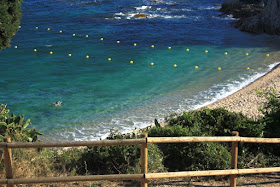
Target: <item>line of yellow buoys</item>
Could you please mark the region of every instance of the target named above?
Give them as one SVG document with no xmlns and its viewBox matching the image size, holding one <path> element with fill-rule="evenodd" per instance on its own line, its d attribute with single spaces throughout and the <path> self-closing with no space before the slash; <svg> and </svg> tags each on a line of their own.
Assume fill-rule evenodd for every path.
<svg viewBox="0 0 280 187">
<path fill-rule="evenodd" d="M 116 43 L 119 44 L 121 43 L 120 40 L 117 40 Z M 151 62 L 150 65 L 153 66 L 155 65 L 154 62 Z M 210 52 L 207 50 L 203 51 L 207 54 Z M 88 55 L 84 56 L 88 59 L 91 57 Z M 220 71 L 223 69 L 220 67 L 216 68 Z M 185 50 L 188 52 L 190 52 L 190 49 L 188 48 Z M 75 33 L 71 35 L 74 37 L 77 35 Z M 102 37 L 99 39 L 102 41 L 105 39 Z M 155 48 L 155 45 L 151 45 L 151 48 Z M 170 46 L 167 48 L 170 50 L 173 48 Z M 52 55 L 53 53 L 53 51 L 50 51 L 49 54 Z M 227 56 L 228 54 L 228 52 L 225 52 L 224 55 Z M 249 53 L 245 53 L 245 56 L 249 56 Z M 50 28 L 45 29 L 48 31 L 49 31 L 52 29 Z M 271 54 L 266 54 L 266 57 L 269 57 L 270 55 Z M 32 51 L 37 52 L 37 49 L 36 48 Z M 113 59 L 109 58 L 106 60 L 110 61 Z M 131 60 L 130 63 L 131 64 L 132 64 L 135 62 Z M 136 47 L 137 45 L 137 43 L 132 44 Z M 15 45 L 14 48 L 16 49 L 19 47 Z M 39 29 L 38 25 L 37 27 L 36 25 L 35 29 Z M 60 29 L 59 33 L 63 33 L 62 29 L 61 31 Z M 88 36 L 90 35 L 85 35 L 86 38 L 90 37 Z M 71 55 L 73 54 L 68 54 L 69 57 L 73 56 Z M 175 67 L 177 67 L 177 64 L 172 65 Z M 198 69 L 198 66 L 193 67 L 196 69 Z M 250 70 L 250 67 L 245 68 L 248 70 Z M 22 28 L 20 25 L 18 28 Z"/>
</svg>

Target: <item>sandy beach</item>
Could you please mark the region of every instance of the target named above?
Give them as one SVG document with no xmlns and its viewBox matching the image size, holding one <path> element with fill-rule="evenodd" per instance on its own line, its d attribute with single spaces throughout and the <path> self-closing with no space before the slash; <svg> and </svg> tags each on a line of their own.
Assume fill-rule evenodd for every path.
<svg viewBox="0 0 280 187">
<path fill-rule="evenodd" d="M 210 108 L 212 109 L 221 107 L 233 112 L 240 112 L 247 117 L 255 119 L 259 117 L 262 114 L 258 111 L 258 107 L 261 107 L 266 101 L 264 97 L 257 94 L 256 91 L 262 91 L 266 89 L 270 89 L 272 88 L 276 90 L 278 93 L 280 90 L 280 66 L 278 65 L 265 75 L 261 77 L 246 87 L 231 95 L 214 103 L 208 105 L 203 108 Z"/>
</svg>

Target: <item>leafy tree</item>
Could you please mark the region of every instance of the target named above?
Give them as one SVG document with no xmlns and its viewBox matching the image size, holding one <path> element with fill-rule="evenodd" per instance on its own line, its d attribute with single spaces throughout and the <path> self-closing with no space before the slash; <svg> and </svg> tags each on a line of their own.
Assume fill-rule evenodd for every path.
<svg viewBox="0 0 280 187">
<path fill-rule="evenodd" d="M 21 17 L 21 11 L 20 7 L 21 7 L 22 0 L 0 0 L 0 49 L 2 49 L 6 47 L 9 47 L 10 45 L 11 38 L 14 36 L 18 29 Z"/>
</svg>

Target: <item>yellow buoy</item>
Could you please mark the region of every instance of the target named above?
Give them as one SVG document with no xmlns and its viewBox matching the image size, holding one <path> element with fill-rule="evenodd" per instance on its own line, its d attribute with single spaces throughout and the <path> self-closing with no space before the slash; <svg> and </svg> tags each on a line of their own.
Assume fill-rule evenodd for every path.
<svg viewBox="0 0 280 187">
<path fill-rule="evenodd" d="M 177 64 L 172 65 L 175 67 L 177 67 Z"/>
<path fill-rule="evenodd" d="M 219 72 L 221 69 L 221 67 L 218 67 Z"/>
<path fill-rule="evenodd" d="M 60 30 L 59 33 L 62 33 L 62 30 Z"/>
<path fill-rule="evenodd" d="M 20 28 L 21 28 L 21 26 L 17 27 Z"/>
<path fill-rule="evenodd" d="M 72 35 L 75 36 L 75 34 Z"/>
<path fill-rule="evenodd" d="M 108 61 L 111 61 L 111 58 L 108 58 Z"/>
<path fill-rule="evenodd" d="M 186 49 L 187 52 L 189 52 L 189 49 Z"/>
<path fill-rule="evenodd" d="M 228 55 L 228 53 L 226 52 L 223 54 Z"/>
<path fill-rule="evenodd" d="M 151 44 L 151 48 L 154 48 L 156 46 L 152 45 Z"/>
<path fill-rule="evenodd" d="M 250 54 L 246 53 L 245 52 L 245 56 L 248 56 Z"/>
<path fill-rule="evenodd" d="M 50 31 L 52 29 L 49 28 L 46 30 Z"/>
<path fill-rule="evenodd" d="M 205 50 L 205 53 L 208 53 L 208 50 Z"/>
<path fill-rule="evenodd" d="M 70 57 L 73 55 L 69 54 L 67 55 Z"/>
<path fill-rule="evenodd" d="M 137 46 L 136 42 L 135 44 L 134 42 L 134 46 Z"/>
<path fill-rule="evenodd" d="M 37 29 L 38 29 L 38 27 L 34 27 Z"/>
<path fill-rule="evenodd" d="M 149 64 L 152 66 L 155 64 L 153 62 Z"/>
<path fill-rule="evenodd" d="M 120 42 L 121 41 L 117 41 L 118 45 Z"/>
<path fill-rule="evenodd" d="M 54 52 L 50 51 L 50 55 L 54 54 L 52 53 Z"/>
<path fill-rule="evenodd" d="M 87 54 L 86 58 L 88 59 L 89 57 Z"/>
<path fill-rule="evenodd" d="M 171 50 L 171 47 L 168 47 L 169 50 Z"/>
<path fill-rule="evenodd" d="M 37 49 L 34 49 L 34 52 L 37 52 Z"/>
<path fill-rule="evenodd" d="M 271 56 L 269 55 L 271 54 L 266 54 L 267 57 Z"/>
<path fill-rule="evenodd" d="M 19 48 L 16 46 L 14 46 L 14 48 Z"/>
<path fill-rule="evenodd" d="M 133 64 L 133 61 L 131 59 L 130 64 Z"/>
<path fill-rule="evenodd" d="M 245 68 L 248 70 L 250 70 L 250 67 Z"/>
<path fill-rule="evenodd" d="M 195 66 L 195 69 L 198 69 L 198 66 Z"/>
<path fill-rule="evenodd" d="M 87 38 L 88 38 L 88 35 L 84 36 Z"/>
<path fill-rule="evenodd" d="M 100 38 L 101 41 L 103 41 L 103 38 Z"/>
</svg>

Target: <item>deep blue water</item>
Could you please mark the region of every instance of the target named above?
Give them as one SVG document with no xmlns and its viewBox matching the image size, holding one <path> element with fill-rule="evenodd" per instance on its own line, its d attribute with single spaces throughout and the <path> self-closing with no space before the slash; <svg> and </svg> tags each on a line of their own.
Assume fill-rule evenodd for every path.
<svg viewBox="0 0 280 187">
<path fill-rule="evenodd" d="M 219 10 L 222 0 L 172 0 L 152 2 L 141 0 L 105 0 L 101 1 L 57 0 L 27 0 L 22 4 L 23 17 L 21 21 L 21 27 L 11 43 L 13 47 L 0 51 L 0 103 L 7 103 L 10 110 L 17 114 L 25 113 L 26 117 L 31 119 L 33 126 L 39 129 L 45 134 L 44 138 L 48 140 L 88 140 L 98 138 L 107 134 L 111 128 L 115 128 L 121 131 L 131 131 L 135 126 L 143 127 L 153 123 L 154 118 L 162 119 L 170 113 L 193 109 L 221 98 L 245 86 L 272 68 L 278 60 L 278 56 L 280 37 L 262 34 L 258 35 L 241 32 L 229 25 L 234 20 L 229 16 L 221 16 Z M 148 18 L 135 18 L 134 14 L 144 13 Z M 56 101 L 62 101 L 62 107 L 56 107 L 52 105 Z M 265 57 L 268 52 L 271 57 Z M 220 72 L 217 67 L 223 68 Z M 228 55 L 223 54 L 228 51 Z M 245 69 L 250 66 L 250 70 Z M 153 62 L 154 66 L 149 65 Z"/>
</svg>

